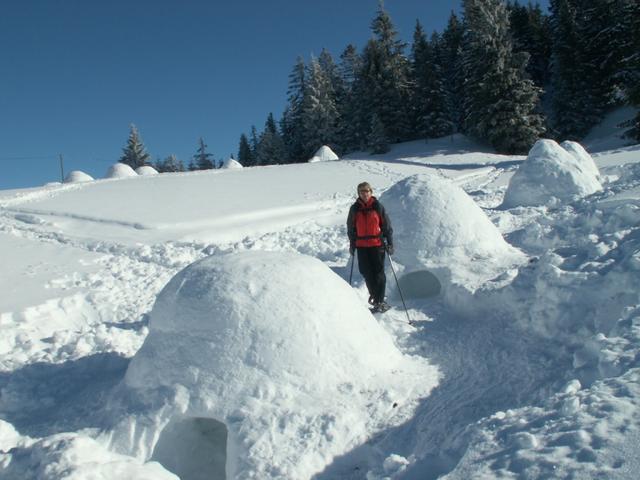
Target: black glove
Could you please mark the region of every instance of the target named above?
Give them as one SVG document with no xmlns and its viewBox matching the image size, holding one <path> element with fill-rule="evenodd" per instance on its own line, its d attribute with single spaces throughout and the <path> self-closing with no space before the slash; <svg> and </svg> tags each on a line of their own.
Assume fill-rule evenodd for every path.
<svg viewBox="0 0 640 480">
<path fill-rule="evenodd" d="M 350 244 L 349 251 L 350 255 L 353 256 L 355 252 L 356 248 L 354 244 Z"/>
<path fill-rule="evenodd" d="M 393 255 L 394 253 L 394 246 L 391 244 L 387 244 L 386 249 L 389 255 Z"/>
</svg>

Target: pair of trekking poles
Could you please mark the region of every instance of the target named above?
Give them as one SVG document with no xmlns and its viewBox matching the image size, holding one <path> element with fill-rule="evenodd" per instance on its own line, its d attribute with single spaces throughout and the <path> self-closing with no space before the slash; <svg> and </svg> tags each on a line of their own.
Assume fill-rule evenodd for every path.
<svg viewBox="0 0 640 480">
<path fill-rule="evenodd" d="M 385 250 L 388 256 L 391 267 L 393 274 L 401 299 L 407 318 L 409 324 L 411 325 L 413 324 L 410 318 L 406 305 L 402 291 L 400 287 L 391 256 L 387 248 L 385 246 Z M 351 254 L 351 264 L 349 280 L 349 284 L 351 287 L 352 283 L 353 270 L 355 261 L 354 258 L 355 254 Z"/>
</svg>

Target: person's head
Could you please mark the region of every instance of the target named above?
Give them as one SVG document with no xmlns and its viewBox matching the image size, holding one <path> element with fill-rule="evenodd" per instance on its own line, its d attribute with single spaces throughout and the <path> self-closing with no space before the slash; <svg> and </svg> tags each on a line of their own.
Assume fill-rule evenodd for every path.
<svg viewBox="0 0 640 480">
<path fill-rule="evenodd" d="M 371 198 L 372 194 L 372 189 L 369 183 L 367 182 L 363 182 L 359 184 L 358 183 L 357 190 L 358 196 L 362 201 L 366 202 Z"/>
</svg>

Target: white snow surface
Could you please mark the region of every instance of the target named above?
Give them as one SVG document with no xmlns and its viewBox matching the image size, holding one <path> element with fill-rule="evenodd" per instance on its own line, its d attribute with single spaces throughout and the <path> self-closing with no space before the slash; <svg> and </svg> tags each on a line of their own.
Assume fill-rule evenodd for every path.
<svg viewBox="0 0 640 480">
<path fill-rule="evenodd" d="M 111 165 L 107 171 L 104 178 L 110 179 L 111 178 L 119 178 L 134 177 L 138 175 L 134 169 L 130 166 L 126 164 L 122 163 L 116 163 Z"/>
<path fill-rule="evenodd" d="M 64 183 L 77 183 L 90 182 L 94 180 L 94 178 L 82 171 L 75 170 L 70 172 L 64 179 Z"/>
<path fill-rule="evenodd" d="M 317 259 L 295 253 L 253 251 L 205 258 L 189 266 L 176 275 L 160 293 L 150 315 L 149 334 L 128 368 L 125 380 L 130 389 L 144 390 L 150 405 L 165 405 L 157 415 L 158 433 L 165 420 L 174 417 L 212 418 L 227 425 L 227 478 L 309 478 L 323 469 L 332 456 L 340 454 L 368 438 L 384 425 L 399 423 L 411 414 L 411 410 L 437 383 L 437 372 L 423 357 L 403 355 L 395 345 L 391 336 L 375 319 L 347 283 Z M 175 407 L 179 414 L 166 412 L 167 398 L 173 398 L 173 391 L 188 391 L 188 400 Z M 291 439 L 291 433 L 312 427 L 314 431 L 302 438 Z M 127 420 L 122 438 L 128 441 L 131 421 Z M 318 302 L 319 293 L 330 302 Z M 123 442 L 116 434 L 114 444 Z M 389 416 L 394 402 L 397 406 Z"/>
<path fill-rule="evenodd" d="M 317 150 L 313 156 L 309 160 L 310 163 L 328 161 L 339 160 L 339 158 L 328 145 L 324 145 Z"/>
<path fill-rule="evenodd" d="M 512 178 L 506 191 L 503 206 L 509 208 L 520 206 L 553 205 L 574 200 L 591 194 L 602 189 L 601 185 L 597 177 L 597 171 L 586 156 L 583 148 L 572 143 L 566 145 L 571 149 L 570 153 L 552 140 L 543 139 L 537 141 L 530 151 L 526 160 L 520 166 Z"/>
<path fill-rule="evenodd" d="M 459 135 L 393 146 L 385 156 L 353 154 L 343 161 L 156 175 L 0 191 L 0 479 L 174 478 L 241 478 L 306 478 L 335 480 L 522 478 L 587 478 L 636 479 L 640 470 L 640 184 L 640 146 L 619 146 L 592 155 L 600 172 L 600 190 L 534 206 L 502 206 L 508 184 L 524 157 L 497 155 Z M 392 310 L 372 317 L 365 308 L 368 295 L 360 275 L 350 262 L 344 221 L 358 183 L 369 180 L 391 214 L 397 230 L 393 271 L 387 261 L 387 284 Z M 406 297 L 406 313 L 394 283 L 425 270 L 452 275 L 440 294 L 428 298 Z M 444 202 L 435 233 L 426 229 L 428 207 Z M 549 177 L 548 192 L 559 184 Z"/>
</svg>

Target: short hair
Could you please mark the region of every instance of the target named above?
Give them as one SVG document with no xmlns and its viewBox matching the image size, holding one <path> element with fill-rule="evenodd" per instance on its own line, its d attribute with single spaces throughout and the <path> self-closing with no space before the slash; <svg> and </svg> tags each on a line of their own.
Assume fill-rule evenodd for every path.
<svg viewBox="0 0 640 480">
<path fill-rule="evenodd" d="M 357 190 L 358 194 L 361 190 L 369 189 L 368 190 L 372 191 L 372 189 L 371 185 L 367 182 L 363 182 L 357 185 Z"/>
</svg>

